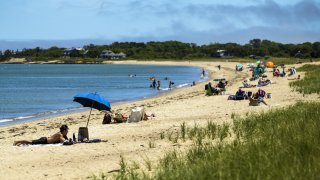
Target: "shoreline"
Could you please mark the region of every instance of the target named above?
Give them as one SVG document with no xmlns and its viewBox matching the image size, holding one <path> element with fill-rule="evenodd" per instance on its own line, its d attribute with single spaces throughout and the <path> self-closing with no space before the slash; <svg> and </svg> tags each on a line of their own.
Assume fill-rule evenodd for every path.
<svg viewBox="0 0 320 180">
<path fill-rule="evenodd" d="M 13 125 L 15 125 L 23 123 L 27 123 L 35 121 L 39 121 L 50 118 L 57 118 L 62 116 L 71 115 L 75 113 L 83 113 L 90 110 L 88 109 L 90 108 L 78 107 L 68 107 L 70 108 L 58 109 L 54 109 L 43 112 L 31 114 L 27 114 L 23 116 L 13 117 L 11 117 L 0 119 L 0 127 L 5 127 Z M 127 103 L 133 103 L 137 101 L 146 100 L 159 97 L 164 96 L 169 93 L 176 91 L 180 89 L 188 87 L 191 83 L 187 82 L 183 84 L 179 84 L 171 89 L 172 90 L 162 90 L 157 93 L 158 94 L 132 99 L 128 99 L 118 100 L 114 102 L 109 102 L 114 106 L 118 106 Z M 196 84 L 208 81 L 211 77 L 209 72 L 207 72 L 207 76 L 204 77 L 206 78 L 200 78 L 194 82 L 198 83 Z M 167 66 L 179 66 L 188 67 L 201 68 L 203 67 L 197 66 L 179 65 L 171 64 Z M 119 62 L 121 63 L 112 63 L 115 64 L 136 64 L 134 63 L 122 63 L 122 61 Z M 159 64 L 156 63 L 151 65 L 162 65 L 164 64 Z M 149 65 L 151 64 L 145 63 L 141 64 L 144 65 Z M 181 86 L 185 84 L 187 85 L 183 86 Z M 177 87 L 180 86 L 182 87 Z"/>
<path fill-rule="evenodd" d="M 93 109 L 89 126 L 90 139 L 100 139 L 104 142 L 91 144 L 76 144 L 72 146 L 17 147 L 12 145 L 14 140 L 29 139 L 35 139 L 55 133 L 62 124 L 67 124 L 69 128 L 69 136 L 77 132 L 79 127 L 85 126 L 88 115 L 88 111 L 43 120 L 4 127 L 0 127 L 0 159 L 1 163 L 0 167 L 1 179 L 8 177 L 15 179 L 84 179 L 90 176 L 102 173 L 112 177 L 112 173 L 106 173 L 119 169 L 120 156 L 124 157 L 126 162 L 137 162 L 141 168 L 145 168 L 146 159 L 151 162 L 153 169 L 164 154 L 173 150 L 180 152 L 188 149 L 189 144 L 181 141 L 174 143 L 167 138 L 170 134 L 174 136 L 180 131 L 180 127 L 183 122 L 188 126 L 196 124 L 200 126 L 205 125 L 210 121 L 216 124 L 228 123 L 232 124 L 232 114 L 239 116 L 244 116 L 248 113 L 260 113 L 294 104 L 298 101 L 318 101 L 318 95 L 303 95 L 291 90 L 287 78 L 271 78 L 277 83 L 262 87 L 266 92 L 272 92 L 272 99 L 265 99 L 271 106 L 262 106 L 252 107 L 248 106 L 248 101 L 227 101 L 228 94 L 236 92 L 242 80 L 250 75 L 249 71 L 235 73 L 234 68 L 235 63 L 218 62 L 195 62 L 190 64 L 204 67 L 212 75 L 209 80 L 222 76 L 230 82 L 226 95 L 214 96 L 205 96 L 203 83 L 196 84 L 196 86 L 183 88 L 176 91 L 167 93 L 162 96 L 112 106 L 115 112 L 129 113 L 133 107 L 144 106 L 147 114 L 155 113 L 155 117 L 148 120 L 135 123 L 126 123 L 101 125 L 103 114 Z M 216 67 L 217 63 L 223 65 L 220 72 Z M 162 62 L 170 64 L 184 64 L 180 62 Z M 246 91 L 257 91 L 257 88 L 246 89 Z M 272 77 L 271 72 L 267 72 L 268 77 Z M 150 142 L 154 143 L 154 147 L 150 147 Z M 161 134 L 165 134 L 165 138 L 161 138 Z M 302 72 L 301 77 L 305 77 Z M 302 65 L 294 65 L 298 67 Z"/>
</svg>

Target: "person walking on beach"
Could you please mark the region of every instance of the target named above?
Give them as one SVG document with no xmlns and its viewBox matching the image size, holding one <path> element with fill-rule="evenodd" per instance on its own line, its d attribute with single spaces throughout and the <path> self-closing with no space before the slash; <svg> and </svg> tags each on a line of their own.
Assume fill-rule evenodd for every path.
<svg viewBox="0 0 320 180">
<path fill-rule="evenodd" d="M 68 129 L 69 129 L 67 125 L 63 125 L 60 127 L 60 131 L 49 137 L 41 137 L 40 139 L 34 140 L 24 140 L 14 141 L 14 144 L 12 144 L 16 146 L 28 144 L 34 145 L 39 144 L 49 144 L 62 143 L 66 140 L 68 140 L 67 133 L 68 135 Z"/>
<path fill-rule="evenodd" d="M 158 79 L 157 84 L 157 90 L 160 90 L 160 81 Z"/>
<path fill-rule="evenodd" d="M 221 65 L 219 63 L 218 67 L 219 71 L 221 69 Z"/>
</svg>

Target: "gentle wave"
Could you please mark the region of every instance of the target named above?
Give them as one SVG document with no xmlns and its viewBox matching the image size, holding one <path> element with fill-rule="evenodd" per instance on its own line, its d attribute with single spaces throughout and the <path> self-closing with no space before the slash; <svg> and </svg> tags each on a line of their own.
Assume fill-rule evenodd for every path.
<svg viewBox="0 0 320 180">
<path fill-rule="evenodd" d="M 29 119 L 34 117 L 36 116 L 20 116 L 18 117 L 6 119 L 0 119 L 0 123 L 11 122 L 11 121 L 20 120 Z"/>
<path fill-rule="evenodd" d="M 185 84 L 181 84 L 176 86 L 178 88 L 187 87 L 185 86 L 190 86 L 190 84 L 186 83 Z"/>
<path fill-rule="evenodd" d="M 0 123 L 9 122 L 13 121 L 13 119 L 0 119 Z"/>
<path fill-rule="evenodd" d="M 0 125 L 4 123 L 11 122 L 17 122 L 27 120 L 37 119 L 40 118 L 49 117 L 62 114 L 71 112 L 84 110 L 88 108 L 82 107 L 78 107 L 76 108 L 69 108 L 65 109 L 53 110 L 45 112 L 43 112 L 28 116 L 21 116 L 13 118 L 0 119 Z"/>
<path fill-rule="evenodd" d="M 33 118 L 35 116 L 21 116 L 19 117 L 13 118 L 13 120 L 20 120 L 24 119 Z"/>
</svg>

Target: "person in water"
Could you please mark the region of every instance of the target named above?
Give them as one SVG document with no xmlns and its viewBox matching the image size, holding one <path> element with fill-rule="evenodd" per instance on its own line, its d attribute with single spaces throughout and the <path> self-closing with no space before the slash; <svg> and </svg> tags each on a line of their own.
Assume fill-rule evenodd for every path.
<svg viewBox="0 0 320 180">
<path fill-rule="evenodd" d="M 157 84 L 157 90 L 160 90 L 160 81 L 158 79 Z"/>
<path fill-rule="evenodd" d="M 153 78 L 152 87 L 153 88 L 155 89 L 156 85 L 156 80 L 154 79 Z"/>
<path fill-rule="evenodd" d="M 18 146 L 18 145 L 31 144 L 33 145 L 38 144 L 49 144 L 62 143 L 66 140 L 68 140 L 67 136 L 68 130 L 69 129 L 67 125 L 62 125 L 60 128 L 60 132 L 58 132 L 53 135 L 49 137 L 41 137 L 40 139 L 34 140 L 23 140 L 15 141 L 13 145 Z"/>
<path fill-rule="evenodd" d="M 171 89 L 173 84 L 175 83 L 171 81 L 169 81 L 169 89 Z"/>
</svg>

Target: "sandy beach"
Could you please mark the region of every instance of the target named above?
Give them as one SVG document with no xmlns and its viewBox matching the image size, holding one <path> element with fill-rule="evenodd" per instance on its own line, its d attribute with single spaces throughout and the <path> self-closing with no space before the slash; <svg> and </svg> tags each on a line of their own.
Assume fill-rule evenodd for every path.
<svg viewBox="0 0 320 180">
<path fill-rule="evenodd" d="M 206 82 L 200 83 L 195 86 L 176 90 L 148 99 L 114 105 L 112 107 L 112 111 L 130 114 L 131 108 L 144 106 L 147 114 L 156 114 L 151 119 L 137 123 L 128 123 L 101 125 L 104 113 L 94 110 L 89 124 L 90 139 L 102 139 L 101 143 L 77 144 L 70 146 L 34 146 L 18 147 L 12 145 L 14 140 L 29 139 L 37 139 L 44 136 L 49 136 L 57 132 L 59 127 L 64 123 L 70 127 L 68 136 L 72 138 L 72 133 L 77 134 L 79 127 L 85 126 L 89 113 L 88 111 L 39 120 L 31 122 L 3 127 L 0 127 L 0 179 L 85 179 L 90 176 L 111 171 L 117 171 L 119 167 L 120 155 L 128 162 L 139 162 L 141 168 L 146 168 L 145 161 L 150 160 L 154 168 L 159 159 L 167 152 L 174 149 L 182 151 L 188 147 L 188 143 L 180 142 L 174 143 L 165 138 L 161 140 L 160 135 L 178 131 L 183 122 L 191 126 L 195 124 L 203 125 L 210 121 L 220 124 L 224 122 L 232 123 L 231 114 L 243 115 L 249 112 L 260 112 L 283 107 L 293 104 L 299 101 L 319 101 L 318 95 L 302 95 L 292 90 L 289 86 L 290 81 L 285 78 L 272 78 L 272 69 L 268 69 L 267 75 L 275 83 L 262 88 L 265 92 L 272 93 L 272 99 L 265 99 L 269 106 L 264 105 L 251 107 L 248 101 L 233 101 L 227 100 L 228 96 L 235 93 L 243 80 L 249 78 L 252 72 L 247 69 L 241 72 L 235 72 L 234 68 L 237 63 L 225 62 L 175 62 L 167 61 L 163 62 L 153 61 L 146 62 L 142 61 L 115 61 L 111 63 L 126 64 L 151 64 L 174 65 L 196 66 L 204 68 L 210 73 L 211 80 L 218 78 L 226 78 L 229 82 L 226 94 L 217 96 L 205 96 L 204 86 Z M 256 92 L 259 88 L 249 88 L 243 90 Z M 154 143 L 154 147 L 150 148 L 150 142 Z M 298 72 L 303 79 L 305 74 Z M 221 71 L 216 67 L 221 64 Z M 299 67 L 303 65 L 293 65 Z M 287 68 L 292 67 L 288 64 Z"/>
</svg>

